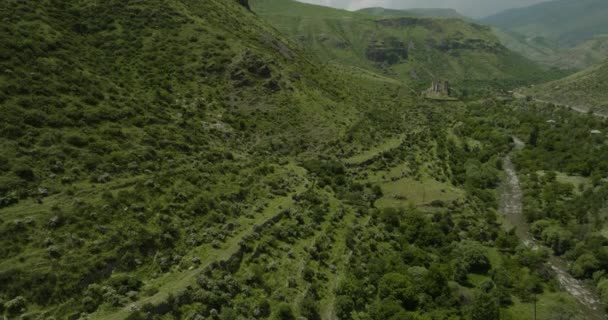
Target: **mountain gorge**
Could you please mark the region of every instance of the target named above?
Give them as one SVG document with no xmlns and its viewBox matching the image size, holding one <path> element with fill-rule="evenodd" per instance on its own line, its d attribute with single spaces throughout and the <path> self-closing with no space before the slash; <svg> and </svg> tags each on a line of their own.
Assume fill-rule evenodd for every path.
<svg viewBox="0 0 608 320">
<path fill-rule="evenodd" d="M 469 320 L 529 319 L 538 304 L 539 319 L 603 319 L 603 310 L 593 310 L 571 291 L 549 264 L 557 258 L 569 265 L 558 270 L 589 290 L 599 304 L 608 302 L 608 250 L 606 208 L 608 158 L 605 120 L 507 95 L 521 86 L 548 92 L 562 72 L 548 69 L 505 48 L 489 27 L 463 19 L 451 10 L 388 10 L 380 8 L 351 12 L 281 0 L 181 0 L 35 1 L 7 0 L 0 3 L 0 265 L 0 316 L 5 319 L 228 320 L 246 319 Z M 519 236 L 520 228 L 505 217 L 503 183 L 506 156 L 513 156 L 513 170 L 521 170 L 523 197 L 514 197 L 523 225 L 533 224 L 534 247 Z M 603 65 L 559 83 L 597 83 L 572 86 L 573 93 L 603 92 Z M 432 83 L 445 97 L 433 100 L 421 93 Z"/>
<path fill-rule="evenodd" d="M 459 19 L 452 18 L 438 19 L 413 15 L 407 11 L 392 11 L 362 10 L 355 13 L 289 1 L 256 0 L 252 2 L 253 10 L 281 31 L 295 39 L 304 47 L 308 48 L 323 60 L 350 65 L 382 73 L 413 85 L 422 84 L 426 85 L 433 79 L 449 79 L 470 90 L 475 90 L 478 84 L 494 82 L 498 85 L 512 83 L 546 74 L 540 67 L 504 47 L 488 27 Z"/>
<path fill-rule="evenodd" d="M 529 7 L 508 10 L 479 20 L 483 23 L 497 27 L 507 34 L 501 35 L 501 40 L 507 47 L 520 53 L 529 58 L 546 64 L 563 68 L 582 69 L 601 62 L 608 57 L 606 50 L 606 39 L 608 23 L 605 17 L 608 13 L 608 3 L 601 0 L 585 0 L 579 1 L 563 0 L 545 2 Z"/>
</svg>

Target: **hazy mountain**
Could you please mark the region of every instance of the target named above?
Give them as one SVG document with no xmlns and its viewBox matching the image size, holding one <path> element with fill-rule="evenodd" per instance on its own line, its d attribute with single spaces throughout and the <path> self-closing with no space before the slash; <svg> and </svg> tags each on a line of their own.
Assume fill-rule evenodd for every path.
<svg viewBox="0 0 608 320">
<path fill-rule="evenodd" d="M 505 30 L 522 34 L 528 37 L 537 38 L 542 37 L 554 42 L 560 46 L 571 47 L 596 35 L 608 33 L 608 2 L 603 0 L 558 0 L 539 4 L 524 8 L 513 9 L 482 19 L 481 21 L 498 27 Z"/>
</svg>

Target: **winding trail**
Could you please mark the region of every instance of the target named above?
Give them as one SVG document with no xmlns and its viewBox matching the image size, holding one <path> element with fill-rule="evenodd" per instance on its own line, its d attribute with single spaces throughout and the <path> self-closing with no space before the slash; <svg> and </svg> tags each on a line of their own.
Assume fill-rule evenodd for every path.
<svg viewBox="0 0 608 320">
<path fill-rule="evenodd" d="M 541 247 L 535 240 L 529 231 L 529 225 L 523 215 L 523 194 L 517 172 L 515 167 L 511 160 L 511 154 L 508 154 L 503 161 L 503 167 L 506 174 L 506 178 L 502 190 L 500 205 L 500 211 L 504 214 L 506 219 L 515 229 L 516 234 L 525 245 L 533 249 L 537 249 Z M 603 320 L 608 319 L 597 294 L 594 290 L 572 276 L 568 272 L 568 265 L 564 260 L 557 256 L 552 255 L 547 262 L 548 266 L 554 271 L 561 286 L 579 302 L 585 319 L 596 320 Z M 521 150 L 525 145 L 522 141 L 514 137 L 515 150 Z"/>
</svg>

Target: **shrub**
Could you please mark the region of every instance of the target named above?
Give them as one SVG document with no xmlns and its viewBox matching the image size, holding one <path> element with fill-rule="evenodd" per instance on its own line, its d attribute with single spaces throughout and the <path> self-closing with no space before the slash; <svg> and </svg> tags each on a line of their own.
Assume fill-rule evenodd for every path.
<svg viewBox="0 0 608 320">
<path fill-rule="evenodd" d="M 473 241 L 465 241 L 460 244 L 460 246 L 457 251 L 459 258 L 458 258 L 463 264 L 467 272 L 479 274 L 485 274 L 490 270 L 491 266 L 489 259 L 486 254 L 485 248 L 478 243 Z"/>
<path fill-rule="evenodd" d="M 26 165 L 18 165 L 13 170 L 16 175 L 22 179 L 30 182 L 35 180 L 36 176 L 32 168 Z"/>
<path fill-rule="evenodd" d="M 409 310 L 414 310 L 418 302 L 412 281 L 407 276 L 397 273 L 385 274 L 379 281 L 378 290 L 379 297 L 383 299 L 387 298 L 399 301 L 403 307 Z"/>
<path fill-rule="evenodd" d="M 9 175 L 5 176 L 0 176 L 0 195 L 5 195 L 19 188 L 23 187 L 25 183 L 21 179 L 16 176 L 12 175 Z"/>
<path fill-rule="evenodd" d="M 24 114 L 24 123 L 31 126 L 36 127 L 41 127 L 45 125 L 47 120 L 47 118 L 46 114 L 41 111 L 37 110 L 31 110 L 33 111 L 29 111 Z"/>
<path fill-rule="evenodd" d="M 600 263 L 594 255 L 590 253 L 585 253 L 579 257 L 571 267 L 571 271 L 574 276 L 578 278 L 590 278 L 594 272 L 600 269 Z"/>
<path fill-rule="evenodd" d="M 274 319 L 279 320 L 294 320 L 296 319 L 292 309 L 290 305 L 286 303 L 283 303 L 278 306 L 274 316 Z"/>
<path fill-rule="evenodd" d="M 0 171 L 9 171 L 11 167 L 11 165 L 9 159 L 1 155 L 0 156 Z"/>
<path fill-rule="evenodd" d="M 347 319 L 351 319 L 351 314 L 355 307 L 354 301 L 351 297 L 343 295 L 340 295 L 336 297 L 335 305 L 335 309 L 336 315 L 339 319 L 345 320 Z"/>
<path fill-rule="evenodd" d="M 21 297 L 23 296 L 19 296 L 5 303 L 4 302 L 4 307 L 9 315 L 16 315 L 22 313 L 26 308 L 26 303 L 25 298 Z"/>
<path fill-rule="evenodd" d="M 84 138 L 79 135 L 75 134 L 71 135 L 70 135 L 66 138 L 66 142 L 71 145 L 77 147 L 85 147 L 88 143 L 88 141 Z"/>
</svg>

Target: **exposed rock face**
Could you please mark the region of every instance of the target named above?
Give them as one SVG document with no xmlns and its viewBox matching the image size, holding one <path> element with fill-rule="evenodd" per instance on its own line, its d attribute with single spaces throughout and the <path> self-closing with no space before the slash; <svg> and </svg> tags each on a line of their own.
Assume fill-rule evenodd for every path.
<svg viewBox="0 0 608 320">
<path fill-rule="evenodd" d="M 500 43 L 494 42 L 488 42 L 484 40 L 480 39 L 444 39 L 434 45 L 437 49 L 443 52 L 447 52 L 453 50 L 461 50 L 465 49 L 469 50 L 482 51 L 494 53 L 497 53 L 504 49 Z"/>
<path fill-rule="evenodd" d="M 397 28 L 405 28 L 414 26 L 418 26 L 437 32 L 442 32 L 443 28 L 441 24 L 434 21 L 434 19 L 425 18 L 403 17 L 396 18 L 382 19 L 377 21 L 377 24 L 384 27 Z"/>
<path fill-rule="evenodd" d="M 398 63 L 403 59 L 408 59 L 408 51 L 405 43 L 395 38 L 387 38 L 389 39 L 379 40 L 372 44 L 370 44 L 366 50 L 366 56 L 369 60 L 380 63 L 386 63 L 391 65 Z"/>
<path fill-rule="evenodd" d="M 238 0 L 239 4 L 243 6 L 249 10 L 251 10 L 249 4 L 248 0 Z"/>
</svg>

